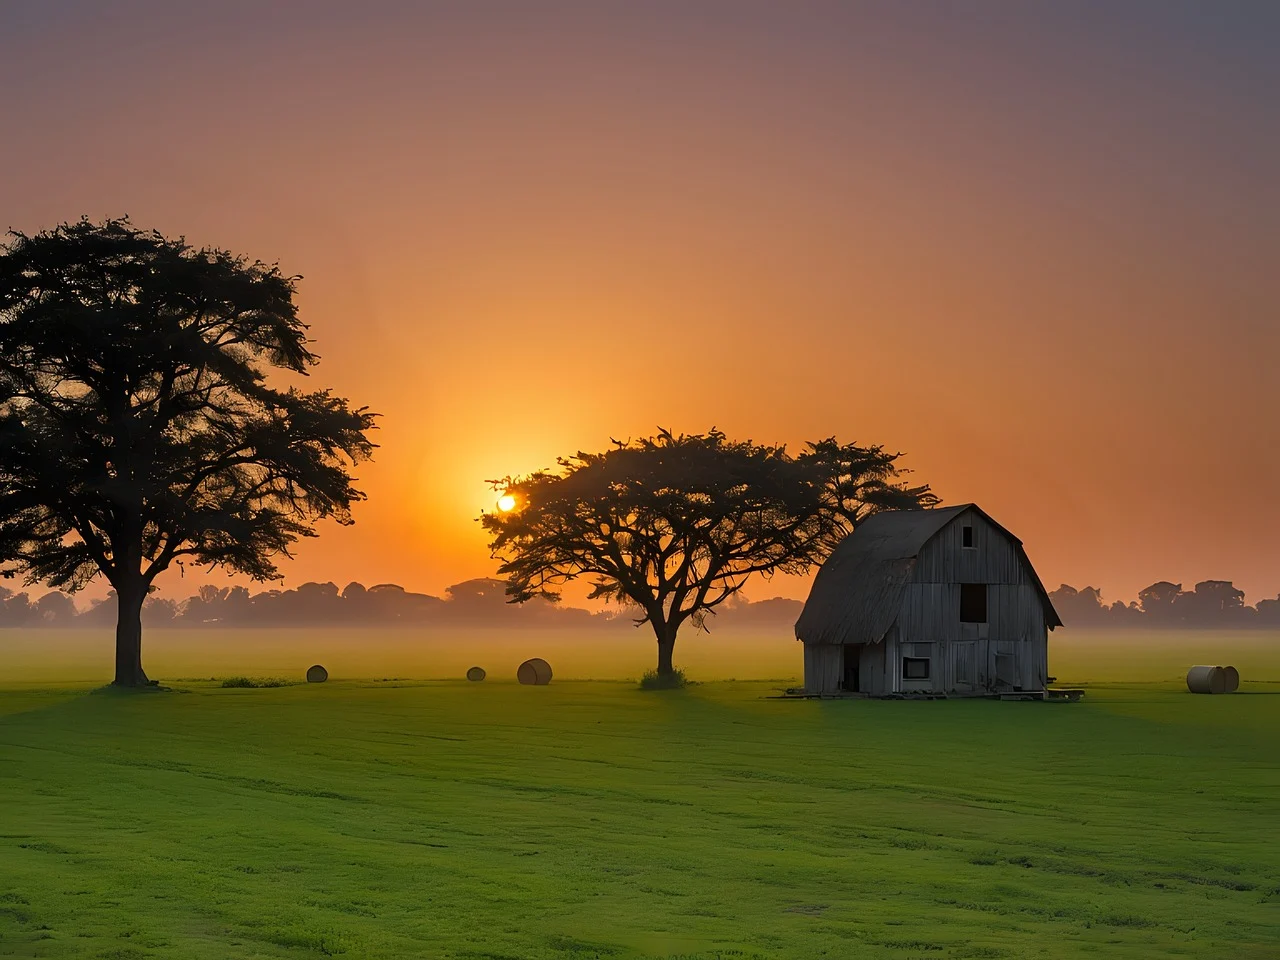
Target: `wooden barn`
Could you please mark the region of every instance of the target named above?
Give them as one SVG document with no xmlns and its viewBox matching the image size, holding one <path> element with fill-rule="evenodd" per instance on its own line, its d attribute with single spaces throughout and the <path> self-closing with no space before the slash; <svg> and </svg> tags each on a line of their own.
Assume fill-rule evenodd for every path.
<svg viewBox="0 0 1280 960">
<path fill-rule="evenodd" d="M 1062 624 L 1020 541 L 973 504 L 931 509 L 885 512 L 869 517 L 837 547 L 818 573 L 794 631 L 804 645 L 804 687 L 806 694 L 827 694 L 983 696 L 1005 692 L 1043 691 L 1047 682 L 1047 632 Z"/>
</svg>

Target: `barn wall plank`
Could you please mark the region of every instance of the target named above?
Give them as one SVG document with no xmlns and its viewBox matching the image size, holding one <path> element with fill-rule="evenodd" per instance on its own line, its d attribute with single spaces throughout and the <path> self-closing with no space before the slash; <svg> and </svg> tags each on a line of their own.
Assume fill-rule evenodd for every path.
<svg viewBox="0 0 1280 960">
<path fill-rule="evenodd" d="M 886 693 L 895 693 L 900 692 L 900 680 L 899 629 L 897 624 L 888 631 L 885 642 L 885 659 L 883 675 L 885 679 Z"/>
<path fill-rule="evenodd" d="M 842 677 L 843 659 L 843 649 L 842 645 L 820 644 L 806 644 L 804 652 L 805 677 L 804 686 L 805 692 L 820 694 L 834 694 L 838 692 Z"/>
<path fill-rule="evenodd" d="M 864 685 L 865 691 L 873 695 L 883 695 L 889 691 L 886 682 L 885 670 L 886 654 L 886 643 L 863 645 L 860 652 L 860 680 Z"/>
<path fill-rule="evenodd" d="M 1028 578 L 1015 547 L 1003 533 L 974 511 L 968 511 L 953 519 L 921 549 L 912 571 L 912 579 L 917 582 L 950 584 L 963 583 L 1000 583 L 1017 584 L 1027 582 Z M 974 548 L 963 548 L 963 530 L 965 526 L 973 526 Z"/>
</svg>

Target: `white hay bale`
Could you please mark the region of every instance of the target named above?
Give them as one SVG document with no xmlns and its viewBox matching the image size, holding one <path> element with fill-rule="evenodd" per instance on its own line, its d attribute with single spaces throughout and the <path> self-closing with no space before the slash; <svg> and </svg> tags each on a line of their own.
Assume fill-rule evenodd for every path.
<svg viewBox="0 0 1280 960">
<path fill-rule="evenodd" d="M 1198 665 L 1191 667 L 1187 674 L 1186 681 L 1189 691 L 1193 693 L 1214 694 L 1224 693 L 1226 689 L 1226 675 L 1224 669 L 1218 666 Z"/>
<path fill-rule="evenodd" d="M 527 685 L 545 685 L 550 682 L 552 675 L 551 667 L 546 661 L 540 658 L 531 658 L 520 665 L 517 672 L 517 678 L 519 683 Z"/>
<path fill-rule="evenodd" d="M 1222 666 L 1225 679 L 1225 693 L 1232 693 L 1238 690 L 1240 682 L 1240 676 L 1238 670 L 1233 666 Z"/>
</svg>

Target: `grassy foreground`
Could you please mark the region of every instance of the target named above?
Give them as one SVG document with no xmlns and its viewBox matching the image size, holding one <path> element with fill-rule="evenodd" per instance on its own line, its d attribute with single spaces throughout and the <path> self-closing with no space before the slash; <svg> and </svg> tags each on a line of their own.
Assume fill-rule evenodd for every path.
<svg viewBox="0 0 1280 960">
<path fill-rule="evenodd" d="M 177 683 L 182 692 L 137 694 L 22 688 L 0 691 L 0 956 L 127 958 L 368 957 L 573 958 L 910 957 L 1275 957 L 1280 936 L 1280 684 L 1247 684 L 1239 696 L 1194 698 L 1173 684 L 1094 687 L 1081 704 L 785 701 L 766 698 L 779 684 L 722 682 L 651 694 L 624 683 L 568 682 L 532 689 L 509 683 L 332 682 L 272 689 L 222 689 L 211 683 Z"/>
</svg>

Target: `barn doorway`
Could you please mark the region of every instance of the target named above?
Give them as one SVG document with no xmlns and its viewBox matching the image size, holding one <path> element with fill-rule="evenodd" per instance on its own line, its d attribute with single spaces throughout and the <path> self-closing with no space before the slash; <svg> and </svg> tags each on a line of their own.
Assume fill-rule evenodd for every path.
<svg viewBox="0 0 1280 960">
<path fill-rule="evenodd" d="M 860 681 L 859 668 L 861 645 L 844 645 L 843 650 L 843 669 L 841 687 L 845 692 L 860 692 Z"/>
</svg>

